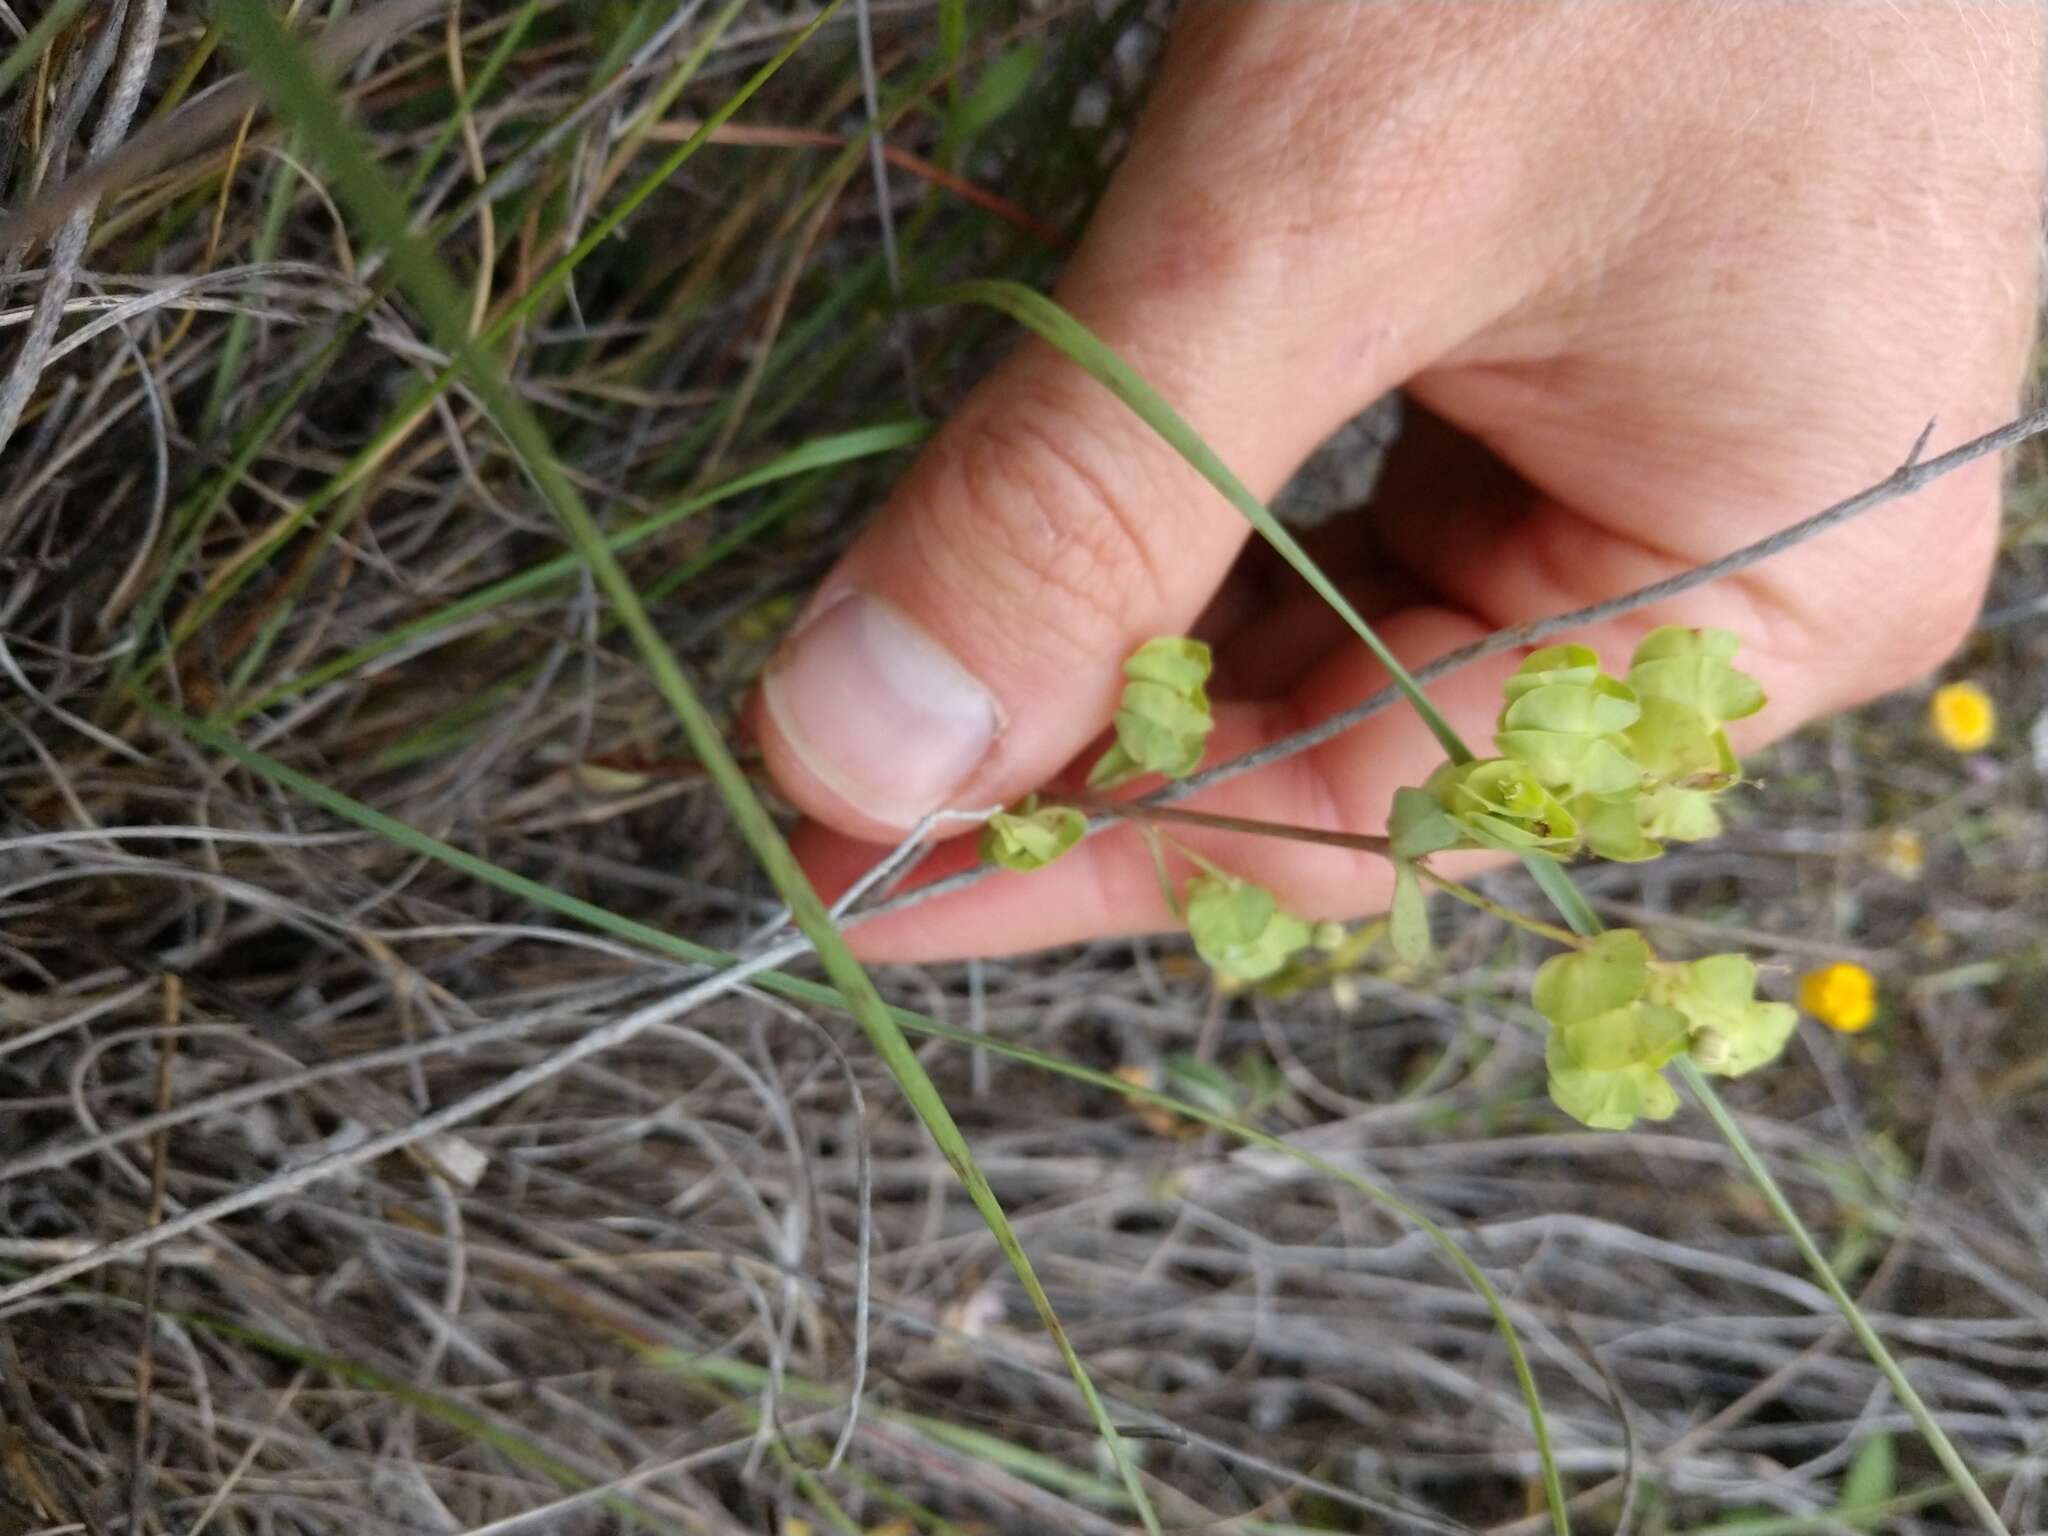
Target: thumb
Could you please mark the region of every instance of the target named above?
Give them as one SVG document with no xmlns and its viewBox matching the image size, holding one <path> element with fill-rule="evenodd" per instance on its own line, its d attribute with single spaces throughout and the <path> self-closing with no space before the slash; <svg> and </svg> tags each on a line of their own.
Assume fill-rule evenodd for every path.
<svg viewBox="0 0 2048 1536">
<path fill-rule="evenodd" d="M 886 837 L 938 809 L 1004 802 L 1048 779 L 1096 736 L 1116 704 L 1122 659 L 1146 637 L 1189 629 L 1228 570 L 1248 532 L 1241 516 L 1116 400 L 1048 347 L 1030 343 L 980 386 L 929 445 L 878 517 L 823 583 L 761 683 L 762 747 L 776 779 L 807 813 L 854 836 Z M 1295 440 L 1256 431 L 1228 444 L 1212 442 L 1262 494 L 1271 489 Z M 1170 401 L 1197 395 L 1201 369 L 1222 359 L 1175 358 L 1183 366 L 1146 370 Z"/>
<path fill-rule="evenodd" d="M 804 812 L 840 831 L 869 841 L 889 840 L 931 811 L 1004 803 L 1047 781 L 1100 733 L 1116 705 L 1124 657 L 1151 635 L 1187 632 L 1214 594 L 1250 531 L 1238 512 L 1117 399 L 1054 349 L 1033 340 L 1017 350 L 969 395 L 816 594 L 763 679 L 755 718 L 769 771 Z M 1331 302 L 1316 309 L 1274 259 L 1254 206 L 1218 193 L 1214 168 L 1188 164 L 1191 142 L 1152 120 L 1133 148 L 1055 297 L 1152 383 L 1259 496 L 1269 496 L 1317 443 L 1421 359 L 1390 343 L 1391 326 L 1346 317 L 1366 346 L 1330 336 Z"/>
</svg>

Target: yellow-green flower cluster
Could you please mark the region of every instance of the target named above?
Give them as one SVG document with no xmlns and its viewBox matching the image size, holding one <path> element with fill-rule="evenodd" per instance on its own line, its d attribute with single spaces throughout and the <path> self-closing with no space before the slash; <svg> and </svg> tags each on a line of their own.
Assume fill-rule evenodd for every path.
<svg viewBox="0 0 2048 1536">
<path fill-rule="evenodd" d="M 1615 929 L 1542 965 L 1535 979 L 1531 1000 L 1551 1025 L 1546 1055 L 1552 1098 L 1569 1116 L 1597 1129 L 1626 1129 L 1639 1118 L 1662 1120 L 1674 1113 L 1678 1099 L 1660 1070 L 1682 1051 L 1703 1071 L 1738 1077 L 1778 1057 L 1797 1023 L 1793 1007 L 1756 998 L 1757 969 L 1747 957 L 1729 952 L 1690 962 L 1659 962 L 1639 932 Z"/>
<path fill-rule="evenodd" d="M 1416 797 L 1396 804 L 1395 850 L 1407 858 L 1450 846 L 1480 846 L 1566 858 L 1584 849 L 1610 859 L 1633 861 L 1657 857 L 1666 841 L 1697 841 L 1717 834 L 1721 823 L 1713 801 L 1740 780 L 1740 766 L 1723 727 L 1764 707 L 1762 687 L 1730 661 L 1739 643 L 1731 632 L 1667 627 L 1652 632 L 1637 648 L 1625 680 L 1605 674 L 1594 650 L 1576 643 L 1539 649 L 1507 681 L 1494 739 L 1501 756 L 1439 768 L 1424 789 L 1448 827 L 1438 824 Z"/>
</svg>

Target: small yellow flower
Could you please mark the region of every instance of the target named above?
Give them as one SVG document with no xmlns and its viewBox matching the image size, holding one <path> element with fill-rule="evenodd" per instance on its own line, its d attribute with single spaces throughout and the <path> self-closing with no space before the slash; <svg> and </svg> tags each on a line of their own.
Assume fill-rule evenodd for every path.
<svg viewBox="0 0 2048 1536">
<path fill-rule="evenodd" d="M 1846 1033 L 1858 1032 L 1871 1025 L 1877 1014 L 1876 984 L 1872 975 L 1866 968 L 1851 962 L 1838 962 L 1802 975 L 1798 991 L 1799 1007 L 1833 1030 Z"/>
<path fill-rule="evenodd" d="M 1935 732 L 1946 745 L 1957 752 L 1976 752 L 1988 746 L 1995 737 L 1997 722 L 1996 711 L 1990 696 L 1978 685 L 1967 681 L 1946 685 L 1936 690 L 1931 699 L 1930 718 Z"/>
</svg>

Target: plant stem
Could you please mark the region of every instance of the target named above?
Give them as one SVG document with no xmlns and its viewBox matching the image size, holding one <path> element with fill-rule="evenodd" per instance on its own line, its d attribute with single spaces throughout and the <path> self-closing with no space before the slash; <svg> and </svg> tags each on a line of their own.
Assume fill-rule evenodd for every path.
<svg viewBox="0 0 2048 1536">
<path fill-rule="evenodd" d="M 1890 1351 L 1837 1276 L 1755 1148 L 1699 1068 L 1683 1054 L 1674 1062 L 1679 1076 L 1708 1115 L 1803 1256 L 1872 1361 L 1884 1375 L 1943 1468 L 1984 1527 L 1995 1536 L 2009 1536 L 2008 1528 L 1961 1456 Z"/>
<path fill-rule="evenodd" d="M 1438 873 L 1417 860 L 1414 867 L 1424 879 L 1454 898 L 1525 931 L 1575 949 L 1584 949 L 1586 941 L 1580 934 L 1527 916 L 1492 900 L 1475 890 Z"/>
<path fill-rule="evenodd" d="M 1132 802 L 1116 802 L 1083 795 L 1073 802 L 1075 807 L 1091 814 L 1106 814 L 1143 822 L 1166 822 L 1317 844 L 1366 852 L 1391 858 L 1389 839 L 1379 836 L 1344 833 L 1295 825 Z"/>
</svg>

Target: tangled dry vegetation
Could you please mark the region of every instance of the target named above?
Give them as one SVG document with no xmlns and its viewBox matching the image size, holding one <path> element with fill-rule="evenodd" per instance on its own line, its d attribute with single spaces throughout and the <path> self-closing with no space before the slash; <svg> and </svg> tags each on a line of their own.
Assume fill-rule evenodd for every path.
<svg viewBox="0 0 2048 1536">
<path fill-rule="evenodd" d="M 167 701 L 292 771 L 551 892 L 723 950 L 743 948 L 775 906 L 599 601 L 473 400 L 458 389 L 412 404 L 439 361 L 290 134 L 242 104 L 208 137 L 181 116 L 233 75 L 206 7 L 177 0 L 16 4 L 7 22 L 57 18 L 9 56 L 0 183 L 17 214 L 125 142 L 156 148 L 0 270 L 0 1110 L 0 1532 L 1113 1531 L 1131 1516 L 1066 1375 L 953 1177 L 845 1019 L 759 990 L 733 993 L 575 1061 L 562 1053 L 702 973 L 376 830 L 139 709 Z M 1543 1530 L 1532 1429 L 1486 1311 L 1426 1240 L 1346 1184 L 1125 1099 L 1096 1073 L 1165 1083 L 1389 1187 L 1448 1226 L 1512 1300 L 1583 1530 L 1940 1529 L 1963 1518 L 1897 1407 L 1705 1124 L 1589 1135 L 1551 1110 L 1523 996 L 1537 950 L 1482 915 L 1419 977 L 1374 964 L 1279 995 L 1220 996 L 1176 945 L 1106 944 L 1046 959 L 883 974 L 890 999 L 954 1030 L 919 1045 L 1138 1452 L 1166 1523 L 1240 1531 Z M 891 309 L 851 15 L 831 18 L 728 126 L 551 286 L 545 274 L 815 14 L 780 1 L 426 6 L 303 4 L 301 17 L 355 28 L 341 84 L 608 529 L 676 512 L 625 556 L 670 642 L 716 707 L 731 711 L 785 616 L 895 468 L 923 410 L 941 411 L 1003 336 L 989 316 Z M 2017 1529 L 2041 1529 L 2048 1392 L 2048 726 L 2048 499 L 2038 458 L 2022 462 L 1992 616 L 1957 665 L 2001 702 L 2000 739 L 1968 760 L 1931 741 L 1916 696 L 1827 724 L 1771 754 L 1730 838 L 1657 864 L 1598 870 L 1595 898 L 1675 951 L 1736 943 L 1788 971 L 1853 958 L 1878 973 L 1887 1015 L 1855 1039 L 1806 1028 L 1788 1066 L 1734 1095 L 1748 1127 Z M 930 6 L 874 4 L 901 284 L 973 274 L 1043 281 L 1118 147 L 1155 37 L 1146 5 L 978 5 L 955 71 Z M 497 1102 L 438 1128 L 426 1118 L 492 1090 Z"/>
</svg>

